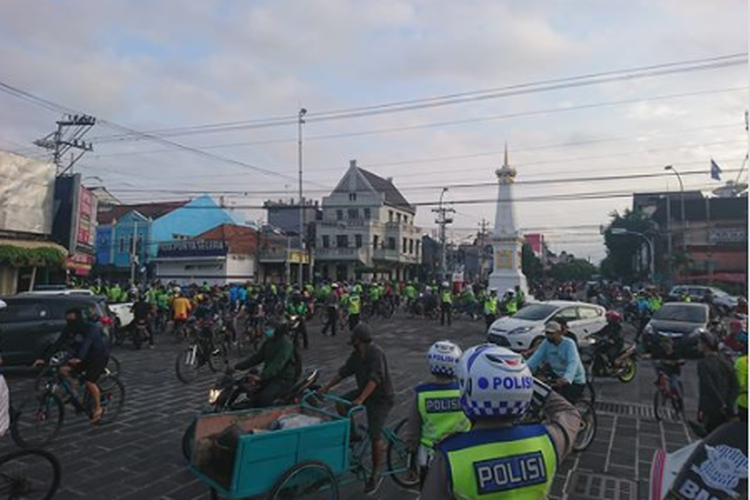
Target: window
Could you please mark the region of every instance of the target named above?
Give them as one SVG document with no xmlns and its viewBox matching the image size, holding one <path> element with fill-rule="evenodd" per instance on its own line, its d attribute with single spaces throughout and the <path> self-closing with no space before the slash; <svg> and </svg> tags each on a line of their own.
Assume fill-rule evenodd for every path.
<svg viewBox="0 0 750 500">
<path fill-rule="evenodd" d="M 337 210 L 336 212 L 337 220 L 343 220 L 343 211 L 341 210 Z"/>
<path fill-rule="evenodd" d="M 379 245 L 379 237 L 378 235 L 374 235 L 373 238 L 373 249 L 378 249 Z"/>
<path fill-rule="evenodd" d="M 387 248 L 391 250 L 396 250 L 396 242 L 395 238 L 391 237 L 389 237 L 388 240 L 388 244 Z"/>
<path fill-rule="evenodd" d="M 142 246 L 143 238 L 139 236 L 137 237 L 136 238 L 136 254 L 139 255 L 142 253 Z"/>
<path fill-rule="evenodd" d="M 348 209 L 348 219 L 350 220 L 354 220 L 358 219 L 359 214 L 357 209 Z"/>
<path fill-rule="evenodd" d="M 389 210 L 389 222 L 393 222 L 394 218 L 394 212 L 391 210 Z"/>
<path fill-rule="evenodd" d="M 397 223 L 401 224 L 402 215 L 398 213 L 396 213 L 396 219 Z"/>
<path fill-rule="evenodd" d="M 118 252 L 122 254 L 125 250 L 125 239 L 124 237 L 120 237 L 119 242 L 119 248 Z"/>
<path fill-rule="evenodd" d="M 578 314 L 581 319 L 595 319 L 601 316 L 601 311 L 595 308 L 591 307 L 578 307 Z"/>
<path fill-rule="evenodd" d="M 407 238 L 403 238 L 402 241 L 402 253 L 406 253 L 407 251 L 408 246 L 407 245 Z"/>
<path fill-rule="evenodd" d="M 416 241 L 416 256 L 419 257 L 420 251 L 420 241 Z"/>
<path fill-rule="evenodd" d="M 356 201 L 357 197 L 356 193 L 349 193 L 349 201 Z"/>
<path fill-rule="evenodd" d="M 348 236 L 346 235 L 337 235 L 336 237 L 337 243 L 337 247 L 342 248 L 348 248 Z"/>
<path fill-rule="evenodd" d="M 576 308 L 566 308 L 559 311 L 554 315 L 553 319 L 556 321 L 563 320 L 569 323 L 570 322 L 578 320 L 578 316 Z"/>
<path fill-rule="evenodd" d="M 408 252 L 410 255 L 414 253 L 414 241 L 415 240 L 411 239 L 409 241 L 409 252 Z"/>
<path fill-rule="evenodd" d="M 370 208 L 364 208 L 364 218 L 368 220 L 371 219 L 371 212 Z"/>
<path fill-rule="evenodd" d="M 325 248 L 329 248 L 330 246 L 330 236 L 328 235 L 323 235 L 322 238 L 322 247 Z"/>
<path fill-rule="evenodd" d="M 363 239 L 361 234 L 357 234 L 356 236 L 355 234 L 355 244 L 356 248 L 362 248 L 363 244 Z"/>
</svg>

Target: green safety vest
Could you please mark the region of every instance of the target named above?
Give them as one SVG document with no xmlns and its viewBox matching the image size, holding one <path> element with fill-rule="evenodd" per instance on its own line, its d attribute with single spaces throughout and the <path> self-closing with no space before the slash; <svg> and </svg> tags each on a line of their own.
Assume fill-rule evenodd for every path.
<svg viewBox="0 0 750 500">
<path fill-rule="evenodd" d="M 518 305 L 519 306 L 523 305 L 525 301 L 525 293 L 521 290 L 519 290 L 516 295 L 516 301 Z"/>
<path fill-rule="evenodd" d="M 649 308 L 654 312 L 659 310 L 661 306 L 661 300 L 657 298 L 653 298 L 649 300 Z"/>
<path fill-rule="evenodd" d="M 452 434 L 468 431 L 472 425 L 461 409 L 459 400 L 460 396 L 460 390 L 456 381 L 449 384 L 424 384 L 416 387 L 417 407 L 422 421 L 420 443 L 431 450 L 437 442 Z"/>
<path fill-rule="evenodd" d="M 503 428 L 474 430 L 448 438 L 436 447 L 447 459 L 453 493 L 456 499 L 505 500 L 537 500 L 546 499 L 555 476 L 557 468 L 557 457 L 554 445 L 545 427 L 540 424 L 530 424 Z"/>
<path fill-rule="evenodd" d="M 485 300 L 483 308 L 484 310 L 484 314 L 489 315 L 496 315 L 497 313 L 497 301 L 494 297 L 489 299 Z"/>
<path fill-rule="evenodd" d="M 348 314 L 353 315 L 360 314 L 361 300 L 359 296 L 355 294 L 349 297 L 349 307 Z"/>
<path fill-rule="evenodd" d="M 441 299 L 442 303 L 446 303 L 451 304 L 452 302 L 452 295 L 450 290 L 446 289 L 442 291 L 441 295 Z"/>
<path fill-rule="evenodd" d="M 407 298 L 412 299 L 416 298 L 417 292 L 416 293 L 416 288 L 410 285 L 409 284 L 406 288 L 405 286 L 404 292 Z"/>
<path fill-rule="evenodd" d="M 517 303 L 515 299 L 509 299 L 505 305 L 505 313 L 509 315 L 514 314 L 518 311 L 518 307 Z"/>
</svg>

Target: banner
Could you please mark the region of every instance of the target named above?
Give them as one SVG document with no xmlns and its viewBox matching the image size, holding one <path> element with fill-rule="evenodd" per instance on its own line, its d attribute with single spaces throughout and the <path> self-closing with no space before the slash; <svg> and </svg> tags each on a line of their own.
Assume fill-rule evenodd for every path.
<svg viewBox="0 0 750 500">
<path fill-rule="evenodd" d="M 90 190 L 80 185 L 77 212 L 78 212 L 77 221 L 77 227 L 75 244 L 77 249 L 91 253 L 95 247 L 96 229 L 95 231 L 96 209 L 96 197 L 92 194 Z"/>
</svg>

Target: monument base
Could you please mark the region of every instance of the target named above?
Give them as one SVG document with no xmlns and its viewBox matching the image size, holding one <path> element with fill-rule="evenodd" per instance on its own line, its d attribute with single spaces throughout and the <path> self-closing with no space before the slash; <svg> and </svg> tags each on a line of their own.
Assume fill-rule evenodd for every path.
<svg viewBox="0 0 750 500">
<path fill-rule="evenodd" d="M 524 274 L 519 271 L 509 270 L 492 272 L 489 277 L 489 289 L 496 289 L 497 291 L 498 297 L 502 297 L 506 292 L 508 290 L 513 289 L 514 291 L 517 285 L 528 297 L 529 293 L 527 280 Z"/>
</svg>

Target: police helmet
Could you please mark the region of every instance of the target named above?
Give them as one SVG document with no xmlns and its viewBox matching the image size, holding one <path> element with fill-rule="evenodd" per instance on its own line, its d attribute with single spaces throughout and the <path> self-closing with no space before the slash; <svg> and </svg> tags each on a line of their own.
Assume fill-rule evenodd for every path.
<svg viewBox="0 0 750 500">
<path fill-rule="evenodd" d="M 456 376 L 456 368 L 462 353 L 461 349 L 455 344 L 446 340 L 436 342 L 431 346 L 427 354 L 427 360 L 429 365 L 430 371 L 433 375 L 440 375 L 450 377 Z"/>
<path fill-rule="evenodd" d="M 503 418 L 523 416 L 532 400 L 534 383 L 531 372 L 522 356 L 508 349 L 491 344 L 482 344 L 467 350 L 463 355 L 458 365 L 457 376 L 461 392 L 460 401 L 463 412 L 470 418 L 498 417 Z"/>
</svg>

